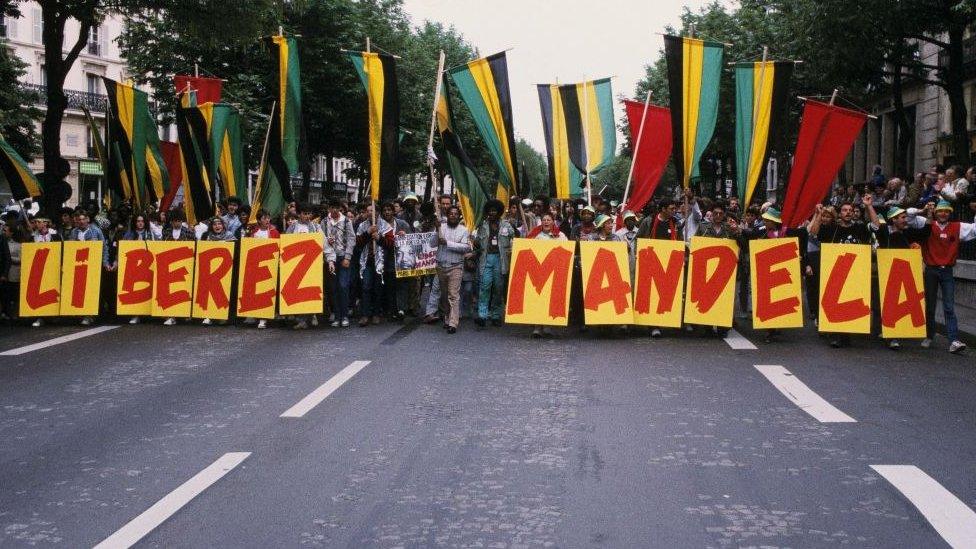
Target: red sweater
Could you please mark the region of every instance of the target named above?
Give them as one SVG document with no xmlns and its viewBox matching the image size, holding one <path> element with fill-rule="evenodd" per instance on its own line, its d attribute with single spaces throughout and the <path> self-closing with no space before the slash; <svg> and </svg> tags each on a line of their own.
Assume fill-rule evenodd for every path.
<svg viewBox="0 0 976 549">
<path fill-rule="evenodd" d="M 949 222 L 944 230 L 936 223 L 931 223 L 931 233 L 923 248 L 923 257 L 926 265 L 950 267 L 955 265 L 960 250 L 960 222 Z"/>
</svg>

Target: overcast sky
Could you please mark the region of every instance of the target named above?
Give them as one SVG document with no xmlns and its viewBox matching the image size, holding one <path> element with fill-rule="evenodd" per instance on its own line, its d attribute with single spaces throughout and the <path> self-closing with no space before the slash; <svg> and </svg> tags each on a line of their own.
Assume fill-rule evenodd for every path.
<svg viewBox="0 0 976 549">
<path fill-rule="evenodd" d="M 545 147 L 536 84 L 559 81 L 565 83 L 611 76 L 614 95 L 631 97 L 646 65 L 654 60 L 663 46 L 663 39 L 659 34 L 667 24 L 678 26 L 683 3 L 696 11 L 707 2 L 703 0 L 672 1 L 668 0 L 405 0 L 406 9 L 417 26 L 427 19 L 455 26 L 484 56 L 512 47 L 507 55 L 512 98 L 515 133 L 528 141 L 544 155 Z M 619 120 L 623 112 L 618 102 L 615 106 L 615 119 Z"/>
</svg>

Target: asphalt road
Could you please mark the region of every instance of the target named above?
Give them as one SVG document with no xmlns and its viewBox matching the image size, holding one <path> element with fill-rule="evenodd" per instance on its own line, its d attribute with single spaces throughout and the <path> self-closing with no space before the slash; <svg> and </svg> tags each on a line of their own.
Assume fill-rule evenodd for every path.
<svg viewBox="0 0 976 549">
<path fill-rule="evenodd" d="M 743 547 L 931 547 L 976 545 L 976 370 L 973 355 L 948 355 L 942 337 L 929 352 L 910 344 L 893 353 L 871 338 L 856 338 L 852 348 L 833 350 L 812 330 L 792 333 L 770 345 L 750 329 L 739 330 L 757 349 L 735 349 L 723 339 L 681 336 L 658 339 L 567 333 L 555 340 L 531 340 L 525 327 L 484 328 L 465 322 L 454 336 L 437 327 L 413 324 L 298 332 L 234 327 L 129 325 L 0 359 L 0 543 L 1 547 L 127 545 L 150 547 Z M 79 326 L 0 330 L 0 352 L 82 332 Z"/>
</svg>

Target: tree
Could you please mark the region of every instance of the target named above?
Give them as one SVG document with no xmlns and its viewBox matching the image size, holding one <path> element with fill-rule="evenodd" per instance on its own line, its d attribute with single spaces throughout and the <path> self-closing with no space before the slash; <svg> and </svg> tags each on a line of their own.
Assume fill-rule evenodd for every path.
<svg viewBox="0 0 976 549">
<path fill-rule="evenodd" d="M 520 167 L 521 179 L 519 192 L 524 196 L 530 197 L 535 196 L 549 196 L 548 164 L 546 158 L 525 140 L 517 137 L 516 146 L 516 154 Z"/>
</svg>

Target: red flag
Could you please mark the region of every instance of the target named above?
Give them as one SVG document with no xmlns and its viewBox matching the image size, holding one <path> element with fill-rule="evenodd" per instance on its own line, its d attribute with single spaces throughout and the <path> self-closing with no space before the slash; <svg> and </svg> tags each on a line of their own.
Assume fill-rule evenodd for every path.
<svg viewBox="0 0 976 549">
<path fill-rule="evenodd" d="M 866 114 L 819 102 L 808 100 L 804 108 L 801 125 L 781 216 L 783 229 L 799 227 L 815 210 L 817 204 L 823 199 L 852 147 L 867 118 Z"/>
<path fill-rule="evenodd" d="M 621 210 L 639 211 L 647 204 L 659 183 L 672 150 L 671 116 L 670 109 L 649 104 L 645 112 L 643 102 L 624 100 L 633 142 L 636 142 L 640 128 L 642 113 L 645 118 L 644 129 L 639 146 L 634 153 L 636 158 L 630 192 L 626 204 L 622 205 Z"/>
<path fill-rule="evenodd" d="M 186 75 L 174 75 L 175 87 L 178 93 L 185 91 L 189 88 L 196 91 L 197 99 L 197 104 L 202 104 L 210 102 L 215 103 L 219 103 L 221 99 L 222 87 L 222 80 L 214 78 L 197 77 Z"/>
<path fill-rule="evenodd" d="M 164 162 L 169 173 L 171 182 L 169 190 L 160 201 L 160 211 L 168 211 L 179 189 L 181 188 L 183 175 L 181 151 L 178 143 L 166 141 L 161 141 L 161 149 Z"/>
</svg>

